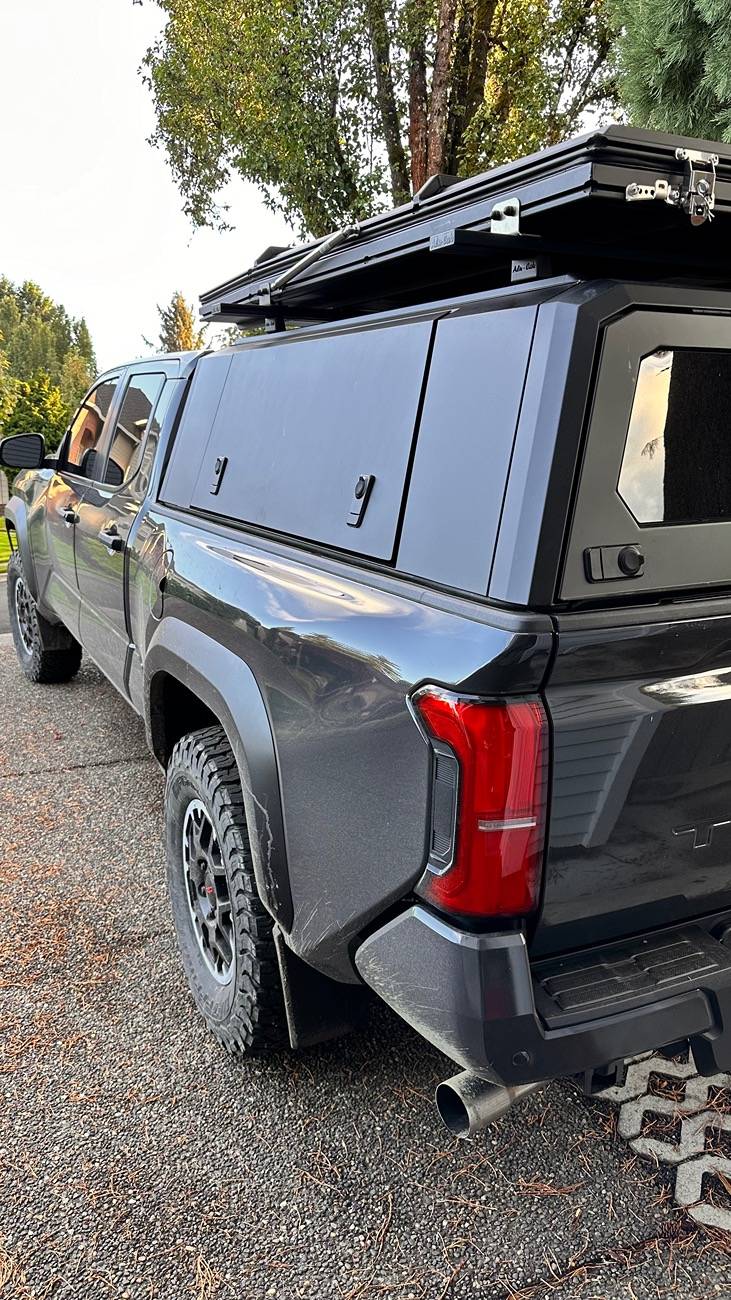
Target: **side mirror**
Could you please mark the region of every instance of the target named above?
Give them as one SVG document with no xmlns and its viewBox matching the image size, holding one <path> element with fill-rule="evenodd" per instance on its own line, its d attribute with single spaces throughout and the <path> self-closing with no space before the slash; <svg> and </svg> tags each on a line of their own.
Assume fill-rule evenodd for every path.
<svg viewBox="0 0 731 1300">
<path fill-rule="evenodd" d="M 42 467 L 46 457 L 46 450 L 44 437 L 37 433 L 23 433 L 0 440 L 0 465 L 13 469 L 33 469 Z"/>
</svg>

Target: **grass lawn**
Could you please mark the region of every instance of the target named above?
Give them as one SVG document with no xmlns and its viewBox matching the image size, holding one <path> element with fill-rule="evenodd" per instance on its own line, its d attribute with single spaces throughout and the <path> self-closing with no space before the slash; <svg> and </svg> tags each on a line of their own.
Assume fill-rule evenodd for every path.
<svg viewBox="0 0 731 1300">
<path fill-rule="evenodd" d="M 10 548 L 6 529 L 2 520 L 0 518 L 0 576 L 6 572 L 8 559 L 10 554 Z"/>
</svg>

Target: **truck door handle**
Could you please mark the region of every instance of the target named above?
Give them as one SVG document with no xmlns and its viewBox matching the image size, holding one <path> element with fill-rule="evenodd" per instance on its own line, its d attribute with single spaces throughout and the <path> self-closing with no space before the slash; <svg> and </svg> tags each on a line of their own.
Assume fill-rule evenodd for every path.
<svg viewBox="0 0 731 1300">
<path fill-rule="evenodd" d="M 98 534 L 98 539 L 107 547 L 110 552 L 121 552 L 124 548 L 125 544 L 124 540 L 118 533 L 115 528 L 102 529 Z"/>
<path fill-rule="evenodd" d="M 70 526 L 76 524 L 78 521 L 78 515 L 71 507 L 65 506 L 59 506 L 57 509 L 57 513 L 66 525 Z"/>
</svg>

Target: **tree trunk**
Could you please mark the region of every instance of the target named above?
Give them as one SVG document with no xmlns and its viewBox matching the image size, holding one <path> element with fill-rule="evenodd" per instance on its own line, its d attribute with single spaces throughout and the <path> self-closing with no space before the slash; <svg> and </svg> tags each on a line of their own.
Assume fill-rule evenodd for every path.
<svg viewBox="0 0 731 1300">
<path fill-rule="evenodd" d="M 366 11 L 375 65 L 376 97 L 381 120 L 389 167 L 393 200 L 395 205 L 407 201 L 410 196 L 409 176 L 404 148 L 401 136 L 401 127 L 396 99 L 391 61 L 390 38 L 383 0 L 366 0 Z"/>
<path fill-rule="evenodd" d="M 445 169 L 445 152 L 449 97 L 452 43 L 456 16 L 457 0 L 440 0 L 432 82 L 431 99 L 428 130 L 427 174 L 432 175 Z"/>
<path fill-rule="evenodd" d="M 493 35 L 492 30 L 496 7 L 496 0 L 477 0 L 473 25 L 465 103 L 465 130 L 471 121 L 484 99 L 488 57 Z"/>
<path fill-rule="evenodd" d="M 424 184 L 428 177 L 427 165 L 428 157 L 428 102 L 425 46 L 422 39 L 411 46 L 409 57 L 409 136 L 411 160 L 411 175 L 412 189 L 414 193 Z"/>
<path fill-rule="evenodd" d="M 474 0 L 463 0 L 457 24 L 454 42 L 453 67 L 445 145 L 445 168 L 448 173 L 458 174 L 459 150 L 466 123 L 466 107 L 470 52 L 472 37 L 474 10 Z"/>
</svg>

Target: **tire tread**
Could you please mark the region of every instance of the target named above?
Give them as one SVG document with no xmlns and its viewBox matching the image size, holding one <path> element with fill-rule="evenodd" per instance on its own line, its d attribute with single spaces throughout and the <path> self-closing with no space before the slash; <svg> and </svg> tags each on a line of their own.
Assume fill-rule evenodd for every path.
<svg viewBox="0 0 731 1300">
<path fill-rule="evenodd" d="M 32 654 L 28 656 L 22 645 L 17 627 L 13 597 L 14 583 L 19 578 L 25 579 L 21 557 L 17 550 L 11 554 L 7 571 L 7 595 L 11 630 L 20 666 L 26 677 L 35 684 L 57 684 L 69 681 L 78 672 L 82 657 L 82 648 L 71 634 L 62 629 L 62 637 L 68 640 L 68 645 L 51 648 L 44 644 L 44 630 L 46 634 L 46 641 L 59 638 L 59 630 L 51 626 L 36 609 L 35 613 L 36 629 Z"/>
<path fill-rule="evenodd" d="M 168 767 L 168 799 L 173 773 L 182 771 L 191 775 L 209 801 L 219 830 L 219 837 L 229 876 L 229 889 L 235 920 L 236 958 L 236 992 L 230 1014 L 224 1023 L 207 1014 L 204 996 L 195 975 L 186 962 L 186 973 L 197 1004 L 209 1028 L 228 1051 L 236 1056 L 282 1046 L 287 1040 L 281 984 L 273 934 L 273 922 L 260 900 L 255 880 L 246 821 L 246 813 L 237 764 L 222 726 L 213 725 L 185 735 L 174 747 Z"/>
</svg>

